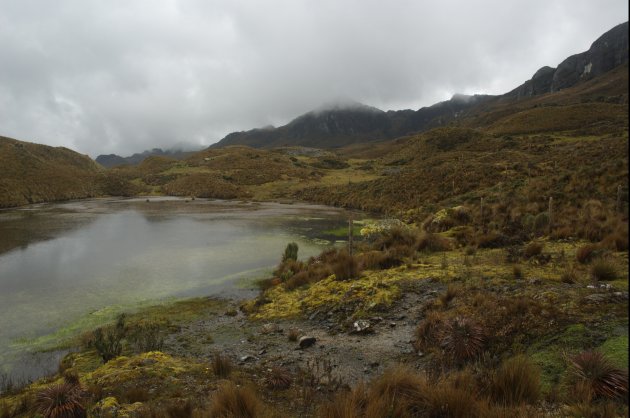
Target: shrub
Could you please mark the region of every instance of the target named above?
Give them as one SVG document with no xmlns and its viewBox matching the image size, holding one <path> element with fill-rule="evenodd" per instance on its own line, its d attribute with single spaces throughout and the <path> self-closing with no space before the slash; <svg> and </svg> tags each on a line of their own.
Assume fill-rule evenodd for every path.
<svg viewBox="0 0 630 418">
<path fill-rule="evenodd" d="M 613 280 L 617 278 L 617 273 L 615 267 L 609 260 L 603 259 L 599 259 L 594 262 L 590 269 L 590 273 L 593 279 L 600 281 L 606 281 Z"/>
<path fill-rule="evenodd" d="M 261 416 L 262 408 L 262 403 L 252 389 L 245 387 L 237 387 L 233 382 L 229 382 L 223 386 L 214 394 L 209 412 L 210 417 L 223 418 L 255 418 Z"/>
<path fill-rule="evenodd" d="M 400 227 L 394 227 L 383 232 L 376 240 L 374 244 L 374 247 L 379 250 L 386 250 L 393 247 L 407 247 L 411 248 L 415 247 L 417 237 L 415 231 L 402 226 Z"/>
<path fill-rule="evenodd" d="M 127 339 L 137 353 L 153 351 L 158 351 L 162 350 L 164 343 L 164 338 L 162 334 L 161 326 L 158 323 L 150 322 L 139 324 L 129 331 Z"/>
<path fill-rule="evenodd" d="M 166 407 L 166 413 L 169 418 L 189 418 L 193 417 L 193 406 L 190 400 L 180 400 L 169 403 Z"/>
<path fill-rule="evenodd" d="M 436 386 L 431 388 L 428 393 L 428 397 L 424 416 L 435 417 L 464 418 L 487 417 L 487 407 L 482 403 L 476 399 L 475 395 L 470 388 L 454 387 L 446 382 L 442 382 Z"/>
<path fill-rule="evenodd" d="M 524 275 L 523 274 L 522 268 L 518 265 L 514 265 L 512 269 L 513 271 L 513 275 L 514 279 L 519 280 L 523 279 Z"/>
<path fill-rule="evenodd" d="M 460 291 L 459 287 L 455 286 L 456 285 L 449 284 L 446 291 L 439 296 L 438 298 L 441 304 L 444 308 L 447 308 L 451 301 L 458 295 Z"/>
<path fill-rule="evenodd" d="M 574 284 L 577 280 L 577 275 L 574 269 L 571 268 L 564 271 L 561 275 L 561 282 L 569 284 Z"/>
<path fill-rule="evenodd" d="M 84 407 L 82 404 L 82 393 L 80 387 L 66 383 L 62 383 L 49 386 L 39 392 L 36 398 L 36 408 L 38 412 L 46 418 L 85 418 L 87 415 Z"/>
<path fill-rule="evenodd" d="M 126 403 L 145 402 L 150 399 L 150 395 L 147 389 L 143 387 L 132 387 L 125 390 L 123 394 L 122 399 Z"/>
<path fill-rule="evenodd" d="M 214 355 L 212 363 L 212 369 L 215 375 L 219 377 L 226 378 L 231 374 L 233 368 L 232 363 L 229 357 L 222 355 L 218 353 Z"/>
<path fill-rule="evenodd" d="M 576 259 L 580 264 L 585 264 L 591 261 L 599 252 L 599 246 L 592 244 L 587 244 L 580 247 L 576 252 Z"/>
<path fill-rule="evenodd" d="M 297 261 L 298 255 L 298 244 L 294 242 L 290 242 L 292 243 L 287 244 L 284 253 L 282 257 L 282 261 L 283 263 L 289 260 L 292 260 Z"/>
<path fill-rule="evenodd" d="M 529 259 L 540 254 L 541 254 L 543 247 L 543 243 L 533 241 L 526 245 L 523 251 L 523 254 L 526 259 Z"/>
<path fill-rule="evenodd" d="M 483 351 L 486 340 L 486 336 L 482 327 L 470 318 L 457 317 L 445 323 L 439 331 L 439 339 L 440 345 L 446 354 L 457 364 L 461 364 L 469 360 L 479 357 Z"/>
<path fill-rule="evenodd" d="M 120 314 L 114 327 L 100 327 L 95 330 L 92 335 L 92 344 L 105 363 L 119 356 L 122 351 L 122 341 L 125 335 L 125 315 Z"/>
<path fill-rule="evenodd" d="M 490 383 L 490 389 L 491 397 L 498 403 L 509 405 L 516 405 L 526 403 L 535 403 L 538 399 L 540 395 L 540 373 L 536 366 L 524 355 L 519 355 L 503 362 L 499 368 L 494 374 Z"/>
<path fill-rule="evenodd" d="M 416 328 L 414 346 L 418 350 L 426 350 L 436 345 L 438 340 L 437 338 L 437 334 L 442 322 L 441 316 L 435 312 L 429 312 Z"/>
<path fill-rule="evenodd" d="M 402 417 L 413 416 L 418 414 L 423 410 L 427 400 L 426 394 L 428 385 L 424 378 L 406 368 L 399 366 L 385 371 L 382 376 L 372 382 L 368 395 L 369 403 L 373 404 L 372 409 L 385 409 L 390 413 L 382 416 Z"/>
<path fill-rule="evenodd" d="M 289 371 L 281 367 L 273 366 L 270 370 L 266 379 L 267 386 L 272 389 L 276 390 L 281 389 L 285 389 L 289 388 L 293 380 Z"/>
<path fill-rule="evenodd" d="M 420 251 L 439 252 L 443 251 L 447 251 L 451 249 L 451 243 L 449 239 L 442 236 L 438 234 L 429 232 L 424 232 L 421 236 L 418 241 L 417 248 Z"/>
<path fill-rule="evenodd" d="M 628 373 L 613 366 L 612 364 L 601 352 L 590 350 L 581 353 L 569 358 L 569 366 L 571 375 L 575 382 L 583 384 L 591 391 L 595 398 L 610 398 L 627 397 L 628 393 Z"/>
<path fill-rule="evenodd" d="M 477 236 L 476 240 L 478 248 L 499 248 L 505 246 L 508 242 L 508 238 L 502 234 L 496 231 L 490 231 L 490 232 Z"/>
<path fill-rule="evenodd" d="M 334 273 L 337 280 L 346 280 L 350 279 L 355 278 L 359 275 L 359 269 L 357 259 L 346 251 L 342 249 L 338 254 L 332 266 L 333 273 Z"/>
</svg>

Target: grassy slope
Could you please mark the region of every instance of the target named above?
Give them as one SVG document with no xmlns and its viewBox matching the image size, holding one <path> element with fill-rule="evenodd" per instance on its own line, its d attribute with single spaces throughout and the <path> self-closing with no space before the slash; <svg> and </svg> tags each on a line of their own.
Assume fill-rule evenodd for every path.
<svg viewBox="0 0 630 418">
<path fill-rule="evenodd" d="M 0 207 L 7 207 L 48 201 L 72 199 L 90 197 L 97 194 L 97 189 L 95 181 L 99 170 L 98 166 L 88 157 L 62 147 L 57 148 L 0 137 Z"/>
</svg>

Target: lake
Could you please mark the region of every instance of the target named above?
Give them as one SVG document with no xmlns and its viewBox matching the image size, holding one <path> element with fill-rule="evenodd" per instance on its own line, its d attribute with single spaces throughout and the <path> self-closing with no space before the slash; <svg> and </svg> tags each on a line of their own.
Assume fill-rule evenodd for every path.
<svg viewBox="0 0 630 418">
<path fill-rule="evenodd" d="M 324 248 L 333 244 L 335 237 L 325 232 L 347 226 L 348 213 L 339 209 L 314 205 L 239 202 L 150 197 L 134 199 L 99 199 L 57 204 L 45 204 L 0 211 L 0 372 L 22 379 L 35 377 L 56 368 L 61 352 L 30 354 L 59 342 L 61 336 L 111 317 L 121 311 L 171 298 L 210 295 L 240 297 L 252 295 L 253 279 L 265 277 L 279 261 L 287 242 L 298 242 L 300 259 L 317 254 Z"/>
</svg>

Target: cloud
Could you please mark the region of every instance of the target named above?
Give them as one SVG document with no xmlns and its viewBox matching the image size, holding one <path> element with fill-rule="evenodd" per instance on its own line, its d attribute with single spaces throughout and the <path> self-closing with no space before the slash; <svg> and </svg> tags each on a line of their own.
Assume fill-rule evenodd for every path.
<svg viewBox="0 0 630 418">
<path fill-rule="evenodd" d="M 321 104 L 342 96 L 383 109 L 418 108 L 443 100 L 455 93 L 505 93 L 524 81 L 543 65 L 555 66 L 569 55 L 584 51 L 601 33 L 628 19 L 628 4 L 619 0 L 575 0 L 506 2 L 497 0 L 455 1 L 298 0 L 242 1 L 167 0 L 163 1 L 0 0 L 0 134 L 34 142 L 66 146 L 95 157 L 101 153 L 131 154 L 155 147 L 167 148 L 175 143 L 209 145 L 231 131 L 284 123 Z"/>
</svg>

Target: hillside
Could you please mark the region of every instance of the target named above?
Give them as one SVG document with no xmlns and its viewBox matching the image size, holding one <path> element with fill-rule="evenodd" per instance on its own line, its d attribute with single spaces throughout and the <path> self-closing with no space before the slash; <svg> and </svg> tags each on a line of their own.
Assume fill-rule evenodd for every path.
<svg viewBox="0 0 630 418">
<path fill-rule="evenodd" d="M 130 156 L 124 157 L 114 154 L 98 155 L 95 161 L 104 167 L 109 168 L 122 165 L 135 165 L 139 164 L 147 158 L 153 156 L 162 156 L 177 159 L 182 159 L 193 153 L 179 150 L 163 150 L 159 148 L 155 148 L 151 150 L 147 150 L 141 153 L 136 153 Z"/>
<path fill-rule="evenodd" d="M 26 142 L 0 136 L 0 207 L 8 207 L 43 202 L 93 197 L 98 194 L 97 179 L 99 171 L 98 166 L 88 157 L 62 147 L 53 147 Z"/>
<path fill-rule="evenodd" d="M 538 70 L 531 79 L 508 93 L 499 96 L 477 95 L 473 96 L 455 95 L 449 100 L 416 110 L 384 111 L 358 103 L 325 106 L 321 109 L 309 112 L 278 128 L 271 127 L 231 133 L 211 147 L 215 148 L 233 145 L 245 145 L 256 148 L 270 148 L 282 146 L 300 146 L 326 148 L 338 148 L 359 143 L 372 143 L 420 132 L 458 122 L 469 115 L 487 111 L 488 106 L 507 103 L 516 104 L 520 100 L 563 90 L 593 79 L 627 63 L 628 59 L 628 21 L 611 29 L 595 41 L 587 51 L 568 57 L 555 68 L 545 66 Z"/>
</svg>

